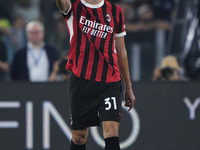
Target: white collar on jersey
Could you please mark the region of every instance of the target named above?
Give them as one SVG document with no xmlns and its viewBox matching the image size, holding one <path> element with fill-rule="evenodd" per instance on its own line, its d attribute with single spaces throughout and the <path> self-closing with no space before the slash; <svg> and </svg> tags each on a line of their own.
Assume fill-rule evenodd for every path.
<svg viewBox="0 0 200 150">
<path fill-rule="evenodd" d="M 98 4 L 92 4 L 88 3 L 84 0 L 81 0 L 82 4 L 86 6 L 86 7 L 95 8 L 99 8 L 103 6 L 104 4 L 104 0 L 103 0 Z"/>
</svg>

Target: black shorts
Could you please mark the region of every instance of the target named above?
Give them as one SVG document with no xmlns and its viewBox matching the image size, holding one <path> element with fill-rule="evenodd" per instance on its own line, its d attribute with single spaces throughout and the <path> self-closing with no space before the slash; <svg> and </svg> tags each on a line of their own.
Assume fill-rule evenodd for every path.
<svg viewBox="0 0 200 150">
<path fill-rule="evenodd" d="M 79 78 L 73 74 L 72 74 L 69 80 L 69 94 L 71 110 L 71 116 L 70 116 L 72 128 L 74 130 L 79 130 L 84 129 L 91 126 L 99 126 L 102 121 L 113 121 L 120 122 L 121 117 L 122 103 L 122 98 L 123 94 L 122 89 L 122 85 L 121 81 L 112 83 L 102 83 L 88 80 Z"/>
</svg>

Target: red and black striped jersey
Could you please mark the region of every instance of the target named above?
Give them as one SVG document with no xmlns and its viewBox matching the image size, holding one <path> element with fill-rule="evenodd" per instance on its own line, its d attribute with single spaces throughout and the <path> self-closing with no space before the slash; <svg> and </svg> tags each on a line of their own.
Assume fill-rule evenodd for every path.
<svg viewBox="0 0 200 150">
<path fill-rule="evenodd" d="M 69 30 L 70 36 L 70 43 L 71 45 L 68 62 L 65 69 L 71 70 L 78 77 L 99 82 L 107 82 L 105 83 L 113 82 L 121 81 L 119 69 L 117 61 L 117 55 L 115 47 L 115 37 L 120 37 L 126 35 L 125 28 L 125 23 L 123 11 L 119 6 L 113 4 L 106 0 L 102 0 L 99 4 L 95 5 L 90 4 L 82 0 L 71 0 L 72 4 L 67 14 L 65 14 L 65 20 L 67 24 Z"/>
</svg>

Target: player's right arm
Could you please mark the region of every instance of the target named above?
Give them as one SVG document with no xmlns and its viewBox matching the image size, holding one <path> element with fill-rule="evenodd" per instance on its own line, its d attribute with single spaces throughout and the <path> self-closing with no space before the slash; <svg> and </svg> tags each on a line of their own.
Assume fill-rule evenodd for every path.
<svg viewBox="0 0 200 150">
<path fill-rule="evenodd" d="M 61 12 L 66 13 L 68 12 L 71 6 L 71 1 L 69 0 L 56 0 L 56 4 L 58 8 Z"/>
</svg>

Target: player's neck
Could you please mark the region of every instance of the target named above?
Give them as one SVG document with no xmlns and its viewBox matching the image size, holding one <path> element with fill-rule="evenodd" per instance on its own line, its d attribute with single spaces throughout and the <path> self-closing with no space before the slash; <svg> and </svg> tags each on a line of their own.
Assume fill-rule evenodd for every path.
<svg viewBox="0 0 200 150">
<path fill-rule="evenodd" d="M 100 2 L 104 0 L 83 0 L 86 2 L 90 4 L 91 4 L 95 5 L 100 3 Z"/>
</svg>

